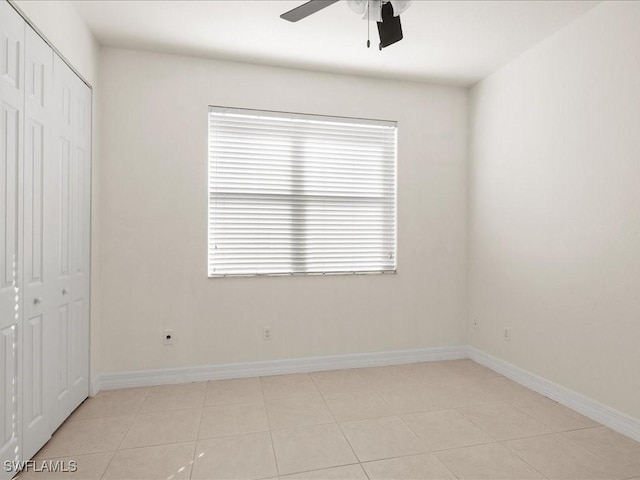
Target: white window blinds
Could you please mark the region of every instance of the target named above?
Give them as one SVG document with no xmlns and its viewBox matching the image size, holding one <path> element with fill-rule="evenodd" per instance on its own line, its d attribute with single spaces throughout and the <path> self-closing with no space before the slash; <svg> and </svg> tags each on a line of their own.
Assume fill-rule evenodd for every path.
<svg viewBox="0 0 640 480">
<path fill-rule="evenodd" d="M 393 272 L 396 268 L 396 123 L 392 122 L 210 107 L 209 118 L 209 253 L 208 258 L 209 276 Z"/>
</svg>

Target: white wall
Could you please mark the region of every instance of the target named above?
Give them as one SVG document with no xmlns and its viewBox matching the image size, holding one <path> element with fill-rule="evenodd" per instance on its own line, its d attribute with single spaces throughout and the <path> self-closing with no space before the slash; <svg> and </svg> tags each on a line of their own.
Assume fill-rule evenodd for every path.
<svg viewBox="0 0 640 480">
<path fill-rule="evenodd" d="M 92 87 L 92 262 L 91 329 L 91 371 L 93 376 L 99 372 L 99 333 L 100 329 L 99 314 L 99 290 L 98 285 L 99 273 L 99 215 L 98 208 L 99 190 L 98 186 L 100 132 L 98 110 L 100 89 L 98 83 L 99 45 L 84 21 L 79 15 L 70 1 L 59 0 L 55 1 L 16 0 L 12 2 L 21 10 L 38 29 Z"/>
<path fill-rule="evenodd" d="M 474 346 L 635 417 L 640 416 L 640 2 L 605 2 L 478 84 L 472 91 L 472 128 L 469 206 L 469 339 Z M 502 328 L 511 327 L 511 342 L 502 340 Z M 480 320 L 478 329 L 473 329 L 473 319 Z"/>
<path fill-rule="evenodd" d="M 100 67 L 102 136 L 100 188 L 101 248 L 101 367 L 103 372 L 274 359 L 465 344 L 466 133 L 467 117 L 467 90 L 240 64 L 203 59 L 103 48 Z M 399 124 L 399 166 L 398 275 L 207 279 L 207 112 L 210 104 L 216 105 L 398 120 Z M 161 328 L 174 328 L 177 343 L 167 348 L 161 344 Z M 262 326 L 273 326 L 273 340 L 262 340 Z"/>
</svg>

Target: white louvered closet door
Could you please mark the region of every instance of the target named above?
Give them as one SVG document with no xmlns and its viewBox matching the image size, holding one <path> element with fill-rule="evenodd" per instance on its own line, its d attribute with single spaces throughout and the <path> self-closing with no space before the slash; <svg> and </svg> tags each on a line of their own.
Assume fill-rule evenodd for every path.
<svg viewBox="0 0 640 480">
<path fill-rule="evenodd" d="M 22 313 L 20 309 L 21 254 L 20 249 L 22 221 L 19 214 L 19 181 L 21 177 L 23 134 L 24 73 L 24 40 L 25 24 L 6 2 L 0 2 L 0 462 L 2 467 L 5 461 L 13 461 L 21 458 L 21 410 L 19 344 L 21 337 L 21 327 Z M 1 467 L 0 478 L 11 478 Z"/>
</svg>

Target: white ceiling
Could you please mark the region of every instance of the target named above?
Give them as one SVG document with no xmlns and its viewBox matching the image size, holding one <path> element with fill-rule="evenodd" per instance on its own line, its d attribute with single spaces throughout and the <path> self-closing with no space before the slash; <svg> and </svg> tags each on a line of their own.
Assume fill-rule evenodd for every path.
<svg viewBox="0 0 640 480">
<path fill-rule="evenodd" d="M 594 1 L 437 1 L 416 0 L 401 17 L 405 39 L 379 52 L 375 23 L 371 24 L 372 48 L 366 49 L 367 22 L 351 11 L 344 0 L 296 23 L 290 23 L 279 18 L 280 14 L 305 1 L 236 0 L 220 1 L 78 0 L 74 4 L 102 45 L 158 51 L 300 68 L 464 85 L 471 85 L 572 21 L 598 3 Z"/>
</svg>

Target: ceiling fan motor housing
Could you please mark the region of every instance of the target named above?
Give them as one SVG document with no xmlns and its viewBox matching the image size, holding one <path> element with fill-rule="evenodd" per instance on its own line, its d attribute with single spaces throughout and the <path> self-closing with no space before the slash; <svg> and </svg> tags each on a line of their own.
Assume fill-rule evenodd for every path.
<svg viewBox="0 0 640 480">
<path fill-rule="evenodd" d="M 382 5 L 382 21 L 377 23 L 380 40 L 379 48 L 381 49 L 393 44 L 403 39 L 403 36 L 400 17 L 394 15 L 392 4 L 389 2 Z"/>
</svg>

